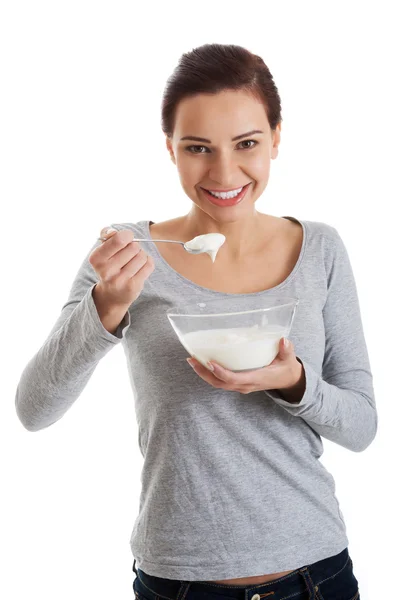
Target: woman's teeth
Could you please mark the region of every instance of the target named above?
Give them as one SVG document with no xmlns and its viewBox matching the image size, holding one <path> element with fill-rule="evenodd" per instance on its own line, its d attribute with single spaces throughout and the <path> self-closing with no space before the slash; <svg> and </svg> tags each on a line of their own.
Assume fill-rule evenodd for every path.
<svg viewBox="0 0 400 600">
<path fill-rule="evenodd" d="M 207 190 L 212 195 L 218 198 L 227 199 L 233 198 L 235 197 L 242 191 L 243 187 L 241 188 L 236 189 L 238 190 L 233 190 L 229 192 L 214 192 Z"/>
</svg>

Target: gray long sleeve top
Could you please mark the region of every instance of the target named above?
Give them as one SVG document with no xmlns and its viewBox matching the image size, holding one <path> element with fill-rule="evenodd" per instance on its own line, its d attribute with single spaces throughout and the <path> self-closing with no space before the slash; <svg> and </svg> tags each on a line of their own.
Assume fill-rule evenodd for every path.
<svg viewBox="0 0 400 600">
<path fill-rule="evenodd" d="M 377 433 L 377 415 L 369 359 L 364 337 L 355 282 L 346 247 L 336 229 L 324 223 L 294 219 L 303 225 L 303 243 L 297 263 L 288 277 L 277 287 L 251 294 L 220 293 L 195 284 L 176 272 L 159 254 L 156 244 L 146 244 L 146 252 L 154 257 L 156 266 L 137 301 L 131 305 L 114 336 L 102 326 L 91 294 L 98 279 L 87 258 L 100 243 L 96 241 L 82 262 L 60 316 L 42 346 L 25 367 L 18 385 L 15 400 L 18 417 L 28 431 L 39 431 L 57 422 L 74 405 L 101 359 L 117 344 L 122 343 L 127 360 L 137 416 L 140 450 L 144 458 L 141 477 L 140 508 L 129 543 L 140 569 L 158 577 L 191 581 L 247 577 L 295 569 L 339 553 L 348 545 L 345 523 L 335 493 L 334 479 L 319 460 L 323 452 L 323 437 L 357 453 L 366 449 Z M 262 307 L 263 300 L 275 295 L 295 296 L 299 301 L 289 337 L 306 372 L 306 391 L 298 404 L 287 403 L 277 390 L 244 394 L 214 388 L 201 379 L 186 362 L 187 355 L 164 314 L 172 305 L 219 300 L 226 311 L 242 310 L 246 298 L 249 308 Z M 150 238 L 149 221 L 113 224 L 116 229 L 131 229 L 137 238 Z"/>
</svg>

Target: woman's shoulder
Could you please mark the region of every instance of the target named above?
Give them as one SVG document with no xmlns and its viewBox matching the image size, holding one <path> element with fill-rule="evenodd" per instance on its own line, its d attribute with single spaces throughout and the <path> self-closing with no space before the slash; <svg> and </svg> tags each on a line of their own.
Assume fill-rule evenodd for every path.
<svg viewBox="0 0 400 600">
<path fill-rule="evenodd" d="M 146 232 L 148 227 L 149 221 L 147 220 L 142 220 L 134 222 L 123 222 L 111 223 L 110 226 L 119 231 L 126 229 L 132 230 L 135 234 L 138 233 L 142 234 Z"/>
<path fill-rule="evenodd" d="M 346 259 L 348 254 L 345 241 L 339 231 L 337 226 L 325 222 L 309 220 L 302 220 L 306 229 L 308 238 L 307 243 L 309 253 L 314 256 L 317 254 L 322 256 L 327 269 L 334 261 Z"/>
<path fill-rule="evenodd" d="M 323 236 L 334 240 L 340 237 L 337 228 L 333 225 L 329 224 L 325 222 L 310 220 L 303 219 L 291 217 L 285 217 L 287 218 L 294 219 L 303 224 L 307 230 L 310 236 Z"/>
</svg>

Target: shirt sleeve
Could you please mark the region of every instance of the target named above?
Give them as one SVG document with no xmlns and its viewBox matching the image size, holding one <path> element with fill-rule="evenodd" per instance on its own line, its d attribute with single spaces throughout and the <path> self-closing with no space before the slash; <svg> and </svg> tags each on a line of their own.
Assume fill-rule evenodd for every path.
<svg viewBox="0 0 400 600">
<path fill-rule="evenodd" d="M 91 293 L 99 279 L 89 261 L 90 254 L 102 242 L 96 241 L 83 261 L 73 282 L 67 302 L 63 306 L 58 318 L 44 343 L 23 370 L 17 389 L 15 399 L 16 412 L 21 422 L 28 431 L 38 431 L 48 427 L 60 419 L 75 402 L 85 387 L 99 362 L 112 348 L 121 342 L 131 323 L 129 310 L 125 315 L 116 332 L 112 334 L 105 329 L 100 319 Z"/>
<path fill-rule="evenodd" d="M 325 331 L 325 351 L 321 374 L 317 373 L 308 362 L 297 355 L 304 368 L 306 383 L 305 393 L 299 403 L 286 402 L 278 390 L 267 390 L 266 394 L 293 415 L 303 418 L 318 434 L 354 452 L 360 452 L 366 449 L 376 436 L 378 422 L 370 363 L 364 335 L 355 280 L 346 247 L 336 229 L 332 227 L 332 234 L 325 239 L 326 245 L 325 267 L 327 276 L 327 296 L 323 311 Z"/>
</svg>

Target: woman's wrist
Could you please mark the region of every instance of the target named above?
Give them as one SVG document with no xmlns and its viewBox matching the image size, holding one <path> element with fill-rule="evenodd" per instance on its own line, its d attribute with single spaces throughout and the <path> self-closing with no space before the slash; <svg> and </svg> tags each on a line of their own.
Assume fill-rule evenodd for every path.
<svg viewBox="0 0 400 600">
<path fill-rule="evenodd" d="M 297 358 L 297 366 L 294 373 L 293 380 L 293 384 L 289 387 L 283 388 L 278 390 L 282 396 L 285 401 L 292 403 L 299 403 L 302 399 L 304 395 L 306 387 L 306 380 L 304 367 L 299 359 Z"/>
</svg>

